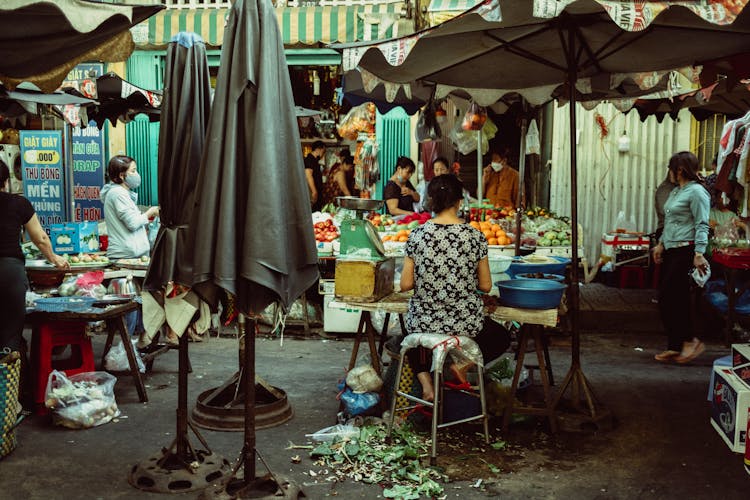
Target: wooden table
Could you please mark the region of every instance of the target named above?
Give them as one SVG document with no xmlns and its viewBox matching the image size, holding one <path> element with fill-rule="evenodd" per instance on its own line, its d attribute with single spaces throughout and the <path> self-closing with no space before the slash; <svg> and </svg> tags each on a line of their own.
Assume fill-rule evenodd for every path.
<svg viewBox="0 0 750 500">
<path fill-rule="evenodd" d="M 103 367 L 105 357 L 112 345 L 115 334 L 119 335 L 126 353 L 129 365 L 129 371 L 133 379 L 141 402 L 147 402 L 148 398 L 143 380 L 137 364 L 136 353 L 127 330 L 125 316 L 129 313 L 138 309 L 140 305 L 133 300 L 124 304 L 113 305 L 102 308 L 93 307 L 82 311 L 51 312 L 32 310 L 27 312 L 27 321 L 34 323 L 39 323 L 61 321 L 79 321 L 88 322 L 105 321 L 108 330 L 108 334 L 102 356 L 101 366 Z"/>
<path fill-rule="evenodd" d="M 738 255 L 736 256 L 717 250 L 712 253 L 712 262 L 717 265 L 719 271 L 723 271 L 725 276 L 726 290 L 725 288 L 728 301 L 728 309 L 726 317 L 725 334 L 725 341 L 727 346 L 731 345 L 733 338 L 733 331 L 734 325 L 737 320 L 736 304 L 738 299 L 750 286 L 750 261 L 747 256 L 747 252 L 742 252 L 745 256 Z"/>
<path fill-rule="evenodd" d="M 549 360 L 545 347 L 544 327 L 556 327 L 558 318 L 558 309 L 538 310 L 498 306 L 494 308 L 485 308 L 485 313 L 492 319 L 499 322 L 514 321 L 521 324 L 518 355 L 510 393 L 515 395 L 523 367 L 523 362 L 529 341 L 533 339 L 543 388 L 544 400 L 541 405 L 532 405 L 516 406 L 513 396 L 503 414 L 503 432 L 507 430 L 513 413 L 543 416 L 549 419 L 551 431 L 555 432 L 557 427 L 551 387 Z M 402 331 L 407 332 L 402 318 L 408 309 L 408 303 L 412 293 L 406 293 L 393 293 L 376 302 L 349 302 L 335 301 L 330 304 L 334 307 L 351 308 L 362 310 L 348 369 L 352 369 L 355 366 L 362 338 L 366 335 L 373 367 L 380 374 L 380 357 L 384 340 L 387 335 L 387 329 L 391 314 L 398 314 Z M 375 311 L 385 312 L 386 316 L 380 336 L 380 350 L 376 346 L 376 330 L 372 324 L 371 315 Z"/>
</svg>

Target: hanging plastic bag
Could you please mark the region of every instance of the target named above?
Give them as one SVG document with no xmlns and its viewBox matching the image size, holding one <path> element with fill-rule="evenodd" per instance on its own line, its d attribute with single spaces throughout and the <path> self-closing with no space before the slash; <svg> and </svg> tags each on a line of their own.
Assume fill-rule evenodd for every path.
<svg viewBox="0 0 750 500">
<path fill-rule="evenodd" d="M 125 349 L 123 343 L 118 343 L 111 348 L 105 357 L 104 364 L 104 369 L 110 371 L 129 371 L 130 367 Z M 136 354 L 136 362 L 140 373 L 145 373 L 145 365 L 140 356 Z M 137 339 L 133 338 L 131 341 L 134 347 L 134 351 L 137 353 L 135 350 L 137 346 Z"/>
<path fill-rule="evenodd" d="M 155 242 L 159 231 L 160 225 L 160 220 L 158 216 L 152 220 L 148 223 L 147 228 L 147 233 L 150 247 L 153 248 Z"/>
<path fill-rule="evenodd" d="M 435 105 L 431 100 L 421 111 L 420 109 L 418 120 L 415 129 L 415 137 L 417 142 L 421 143 L 440 139 L 442 135 L 441 129 L 437 121 L 435 113 Z"/>
<path fill-rule="evenodd" d="M 88 428 L 108 423 L 114 418 L 120 415 L 114 396 L 113 389 L 117 379 L 109 373 L 103 372 L 88 372 L 74 375 L 69 378 L 62 372 L 53 370 L 48 379 L 45 402 L 45 406 L 53 411 L 53 419 L 56 424 L 75 429 Z"/>
<path fill-rule="evenodd" d="M 342 138 L 350 140 L 356 140 L 360 132 L 365 133 L 375 133 L 375 105 L 371 103 L 365 103 L 351 109 L 341 120 L 337 128 L 337 132 Z"/>
<path fill-rule="evenodd" d="M 472 101 L 465 115 L 461 126 L 464 131 L 477 131 L 482 129 L 487 119 L 487 113 L 485 108 Z"/>
<path fill-rule="evenodd" d="M 477 132 L 464 130 L 461 123 L 457 122 L 455 127 L 451 131 L 449 136 L 456 149 L 462 154 L 465 155 L 477 150 Z M 487 135 L 482 130 L 481 137 L 481 154 L 486 154 L 489 149 L 489 144 Z M 487 123 L 491 123 L 489 119 Z"/>
<path fill-rule="evenodd" d="M 528 127 L 525 144 L 526 148 L 525 154 L 529 155 L 532 154 L 540 154 L 540 141 L 539 132 L 536 120 L 532 119 Z"/>
</svg>

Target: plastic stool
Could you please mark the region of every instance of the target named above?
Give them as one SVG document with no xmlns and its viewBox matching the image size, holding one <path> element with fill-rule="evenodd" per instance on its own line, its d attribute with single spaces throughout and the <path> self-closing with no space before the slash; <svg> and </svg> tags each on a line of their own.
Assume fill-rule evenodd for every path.
<svg viewBox="0 0 750 500">
<path fill-rule="evenodd" d="M 57 322 L 40 324 L 32 331 L 31 364 L 34 382 L 34 399 L 39 414 L 46 414 L 46 409 L 44 405 L 46 389 L 50 373 L 54 370 L 62 371 L 69 376 L 80 373 L 96 371 L 91 341 L 85 334 L 86 322 Z M 53 349 L 61 346 L 70 346 L 71 356 L 65 359 L 53 360 Z"/>
<path fill-rule="evenodd" d="M 416 403 L 432 410 L 431 441 L 430 465 L 436 465 L 437 449 L 437 429 L 478 420 L 483 420 L 485 442 L 489 445 L 489 435 L 488 416 L 485 397 L 483 368 L 481 364 L 476 364 L 479 394 L 463 390 L 458 391 L 466 395 L 479 396 L 481 412 L 475 415 L 448 422 L 438 423 L 443 413 L 444 397 L 443 368 L 442 364 L 436 367 L 433 373 L 433 384 L 435 392 L 433 402 L 429 402 L 405 392 L 399 390 L 401 378 L 407 353 L 410 349 L 405 347 L 401 350 L 395 382 L 395 389 L 391 404 L 391 411 L 387 431 L 387 440 L 390 441 L 397 411 L 415 408 L 417 406 L 399 406 L 396 402 L 406 400 Z M 462 337 L 460 342 L 465 345 L 469 342 L 474 342 L 470 338 Z M 446 340 L 452 337 L 445 335 Z"/>
<path fill-rule="evenodd" d="M 642 289 L 645 288 L 645 272 L 643 266 L 623 266 L 618 270 L 620 271 L 619 278 L 619 288 L 638 288 Z"/>
</svg>

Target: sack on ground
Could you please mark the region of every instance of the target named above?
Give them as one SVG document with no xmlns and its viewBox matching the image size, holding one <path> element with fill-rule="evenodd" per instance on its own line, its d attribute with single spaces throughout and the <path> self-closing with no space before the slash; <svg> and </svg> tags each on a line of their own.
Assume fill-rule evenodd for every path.
<svg viewBox="0 0 750 500">
<path fill-rule="evenodd" d="M 113 375 L 105 372 L 88 372 L 78 374 L 68 377 L 62 372 L 55 370 L 49 375 L 45 401 L 45 406 L 52 410 L 53 420 L 56 424 L 75 429 L 95 427 L 109 422 L 120 414 L 114 397 L 113 388 L 117 380 Z"/>
<path fill-rule="evenodd" d="M 118 343 L 111 348 L 105 357 L 104 364 L 104 369 L 110 371 L 129 371 L 130 367 L 125 349 L 123 343 Z M 141 373 L 145 373 L 145 365 L 142 359 L 137 353 L 137 339 L 133 338 L 131 342 L 133 345 L 134 352 L 136 352 L 136 360 L 139 372 Z"/>
</svg>

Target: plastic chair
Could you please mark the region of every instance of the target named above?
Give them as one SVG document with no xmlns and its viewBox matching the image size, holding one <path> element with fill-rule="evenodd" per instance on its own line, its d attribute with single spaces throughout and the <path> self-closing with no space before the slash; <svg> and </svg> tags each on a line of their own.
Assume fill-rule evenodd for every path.
<svg viewBox="0 0 750 500">
<path fill-rule="evenodd" d="M 91 341 L 85 334 L 86 322 L 80 322 L 66 321 L 53 323 L 42 323 L 32 331 L 31 358 L 31 365 L 34 382 L 34 401 L 37 405 L 38 414 L 46 414 L 44 404 L 49 375 L 54 370 L 63 371 L 68 377 L 79 373 L 96 371 Z M 57 347 L 66 347 L 69 346 L 71 352 L 70 357 L 63 359 L 52 359 Z"/>
<path fill-rule="evenodd" d="M 440 361 L 433 371 L 433 384 L 435 391 L 433 402 L 429 402 L 398 389 L 403 371 L 406 354 L 411 348 L 403 346 L 410 337 L 414 337 L 420 334 L 413 334 L 406 337 L 403 342 L 401 352 L 398 358 L 398 367 L 394 387 L 394 392 L 391 403 L 391 411 L 387 431 L 387 440 L 390 441 L 397 411 L 411 410 L 421 406 L 432 410 L 431 427 L 431 435 L 432 441 L 430 457 L 430 465 L 436 465 L 437 453 L 437 431 L 442 428 L 478 420 L 483 420 L 485 442 L 489 445 L 489 433 L 488 416 L 486 403 L 482 363 L 477 363 L 475 367 L 477 374 L 479 394 L 463 390 L 458 392 L 480 397 L 481 413 L 476 415 L 447 422 L 440 422 L 443 412 L 445 384 L 443 378 L 443 364 L 446 357 L 440 359 Z M 417 405 L 397 407 L 397 401 L 402 398 Z M 469 337 L 461 337 L 460 343 L 466 346 L 468 342 L 477 345 Z M 454 338 L 448 335 L 440 335 L 446 342 Z M 435 346 L 425 345 L 424 347 L 431 348 Z M 456 347 L 447 349 L 451 350 Z"/>
</svg>

